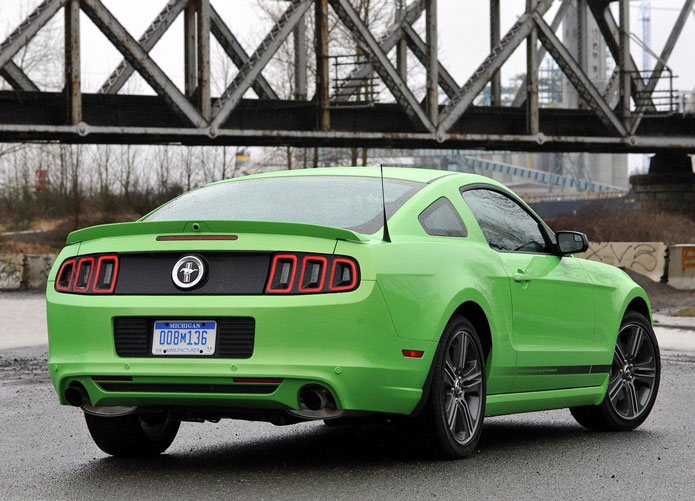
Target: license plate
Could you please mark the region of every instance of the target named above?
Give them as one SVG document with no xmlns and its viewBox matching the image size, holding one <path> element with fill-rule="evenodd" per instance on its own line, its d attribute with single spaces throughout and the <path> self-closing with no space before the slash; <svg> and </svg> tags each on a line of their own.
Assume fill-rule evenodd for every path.
<svg viewBox="0 0 695 501">
<path fill-rule="evenodd" d="M 217 325 L 216 321 L 207 320 L 203 321 L 189 320 L 161 320 L 154 323 L 152 347 L 152 355 L 175 356 L 186 355 L 209 356 L 215 354 L 215 349 Z"/>
</svg>

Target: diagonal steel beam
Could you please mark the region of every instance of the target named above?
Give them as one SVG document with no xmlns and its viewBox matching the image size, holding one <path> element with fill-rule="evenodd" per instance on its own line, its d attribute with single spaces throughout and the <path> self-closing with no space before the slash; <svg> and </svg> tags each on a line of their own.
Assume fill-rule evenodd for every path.
<svg viewBox="0 0 695 501">
<path fill-rule="evenodd" d="M 614 129 L 622 136 L 627 136 L 628 132 L 624 124 L 611 108 L 578 63 L 572 56 L 569 50 L 562 43 L 551 28 L 540 15 L 534 13 L 533 18 L 538 28 L 538 35 L 541 42 L 554 59 L 584 100 L 606 125 Z"/>
<path fill-rule="evenodd" d="M 60 9 L 66 4 L 67 0 L 45 0 L 6 38 L 0 46 L 0 68 L 4 67 L 36 34 L 57 12 Z"/>
<path fill-rule="evenodd" d="M 408 47 L 422 64 L 425 65 L 427 60 L 427 46 L 410 24 L 404 23 L 402 26 L 402 30 L 406 37 Z M 449 98 L 453 98 L 459 88 L 455 80 L 443 65 L 439 61 L 439 84 Z"/>
<path fill-rule="evenodd" d="M 573 0 L 563 0 L 551 23 L 551 27 L 555 33 L 564 19 L 567 11 L 571 5 Z M 518 107 L 522 105 L 526 98 L 527 92 L 527 86 L 528 80 L 524 77 L 524 81 L 518 90 L 512 104 L 513 107 Z M 540 65 L 547 52 L 542 45 L 538 50 L 536 58 L 537 64 Z"/>
<path fill-rule="evenodd" d="M 164 101 L 175 111 L 195 126 L 201 128 L 206 127 L 207 123 L 198 111 L 152 59 L 149 55 L 107 9 L 100 0 L 81 0 L 81 7 L 85 13 L 107 38 L 112 43 Z"/>
<path fill-rule="evenodd" d="M 393 95 L 397 102 L 404 110 L 416 127 L 421 127 L 433 133 L 435 132 L 435 126 L 421 107 L 419 103 L 398 72 L 360 17 L 348 0 L 330 0 L 330 4 L 338 17 L 358 41 L 363 44 L 368 51 L 374 68 L 381 79 Z"/>
<path fill-rule="evenodd" d="M 164 34 L 168 30 L 185 7 L 189 0 L 173 0 L 169 2 L 145 31 L 138 41 L 140 45 L 148 54 Z M 134 72 L 133 66 L 129 64 L 127 60 L 123 59 L 117 67 L 106 80 L 98 91 L 101 94 L 117 94 Z"/>
<path fill-rule="evenodd" d="M 438 136 L 440 140 L 444 140 L 449 129 L 457 122 L 495 74 L 499 70 L 512 54 L 527 37 L 534 27 L 533 17 L 527 13 L 520 17 L 503 38 L 500 43 L 486 58 L 470 78 L 457 92 L 455 96 L 444 109 L 441 114 L 440 123 L 438 129 Z M 542 14 L 546 12 L 549 7 L 549 3 L 544 2 L 539 4 L 536 11 Z"/>
<path fill-rule="evenodd" d="M 241 68 L 249 62 L 249 57 L 242 46 L 235 37 L 216 10 L 211 5 L 211 32 L 237 68 Z M 264 99 L 278 99 L 278 95 L 263 76 L 260 73 L 257 78 L 252 84 L 252 88 L 259 98 Z"/>
<path fill-rule="evenodd" d="M 37 85 L 26 75 L 22 69 L 10 60 L 3 68 L 0 68 L 0 74 L 15 90 L 28 91 L 32 91 L 36 92 L 40 91 Z"/>
<path fill-rule="evenodd" d="M 588 0 L 587 3 L 608 47 L 615 61 L 617 67 L 620 60 L 620 28 L 613 15 L 608 7 L 608 3 L 603 0 Z M 627 71 L 630 72 L 632 85 L 632 97 L 636 102 L 640 99 L 644 92 L 645 86 L 644 82 L 640 75 L 639 69 L 634 59 L 631 57 L 625 61 Z M 648 103 L 651 110 L 655 109 L 650 97 Z"/>
<path fill-rule="evenodd" d="M 313 0 L 292 0 L 291 4 L 268 34 L 264 40 L 247 62 L 240 69 L 236 77 L 217 101 L 213 108 L 213 119 L 211 125 L 211 130 L 216 130 L 223 124 L 238 104 L 246 92 L 257 78 L 273 56 L 288 37 L 307 11 L 311 6 Z"/>
<path fill-rule="evenodd" d="M 658 83 L 675 46 L 681 34 L 690 12 L 693 12 L 693 7 L 695 4 L 695 0 L 685 0 L 684 5 L 669 36 L 660 56 L 645 88 L 644 92 L 650 99 Z M 637 108 L 631 130 L 634 133 L 639 126 L 644 115 L 649 109 L 648 102 L 646 105 L 642 97 L 637 104 Z"/>
<path fill-rule="evenodd" d="M 414 0 L 406 9 L 404 14 L 399 23 L 392 25 L 381 39 L 379 45 L 382 51 L 387 54 L 397 45 L 402 36 L 401 28 L 408 25 L 411 25 L 417 21 L 424 11 L 425 5 L 423 0 Z M 346 101 L 355 93 L 362 83 L 374 73 L 374 68 L 370 62 L 365 62 L 353 70 L 346 78 L 344 84 L 335 91 L 334 100 L 340 102 Z"/>
</svg>

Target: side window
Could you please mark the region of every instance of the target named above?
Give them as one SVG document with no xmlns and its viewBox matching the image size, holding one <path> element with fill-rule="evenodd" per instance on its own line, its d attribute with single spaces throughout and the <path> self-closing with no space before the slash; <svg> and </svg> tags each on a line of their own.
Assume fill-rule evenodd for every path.
<svg viewBox="0 0 695 501">
<path fill-rule="evenodd" d="M 443 196 L 434 202 L 420 214 L 418 218 L 424 230 L 430 235 L 437 236 L 466 237 L 467 233 L 466 229 L 458 213 L 450 201 Z"/>
<path fill-rule="evenodd" d="M 490 247 L 496 250 L 505 251 L 536 252 L 549 252 L 548 246 L 539 227 L 539 222 L 535 219 L 521 206 L 511 198 L 495 191 L 484 189 L 474 189 L 462 191 L 462 196 L 472 211 Z"/>
</svg>

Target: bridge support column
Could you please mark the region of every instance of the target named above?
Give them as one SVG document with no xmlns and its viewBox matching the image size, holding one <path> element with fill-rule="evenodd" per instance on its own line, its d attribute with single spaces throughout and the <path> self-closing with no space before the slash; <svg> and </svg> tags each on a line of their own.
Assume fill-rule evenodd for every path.
<svg viewBox="0 0 695 501">
<path fill-rule="evenodd" d="M 76 125 L 82 121 L 82 105 L 81 82 L 80 53 L 80 26 L 79 21 L 80 11 L 79 0 L 69 0 L 65 7 L 65 92 L 67 100 L 67 122 L 71 125 Z"/>
<path fill-rule="evenodd" d="M 492 52 L 500 43 L 501 21 L 500 0 L 490 0 L 490 48 Z M 501 75 L 500 71 L 496 71 L 493 75 L 491 81 L 491 106 L 501 106 Z"/>
<path fill-rule="evenodd" d="M 318 129 L 322 131 L 326 131 L 330 129 L 330 111 L 329 107 L 330 103 L 329 90 L 329 58 L 328 21 L 328 0 L 315 0 L 315 32 L 316 72 L 316 100 L 318 108 Z"/>
<path fill-rule="evenodd" d="M 662 152 L 651 157 L 649 174 L 631 176 L 630 180 L 635 198 L 635 208 L 644 210 L 663 211 L 690 211 L 695 210 L 695 175 L 693 171 L 693 162 L 691 156 L 680 152 Z"/>
</svg>

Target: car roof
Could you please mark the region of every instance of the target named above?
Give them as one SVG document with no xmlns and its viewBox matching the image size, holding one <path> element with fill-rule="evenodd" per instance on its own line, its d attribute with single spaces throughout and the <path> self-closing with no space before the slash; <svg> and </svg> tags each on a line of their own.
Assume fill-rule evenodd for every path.
<svg viewBox="0 0 695 501">
<path fill-rule="evenodd" d="M 487 177 L 471 174 L 424 168 L 389 167 L 384 165 L 383 174 L 385 179 L 403 180 L 430 184 L 445 178 L 449 180 L 455 177 L 461 185 L 480 183 L 486 183 L 498 185 L 498 183 Z M 357 167 L 327 167 L 277 171 L 259 174 L 255 174 L 232 179 L 228 179 L 220 182 L 231 182 L 239 180 L 250 179 L 308 176 L 376 177 L 380 177 L 381 171 L 379 166 Z"/>
</svg>

